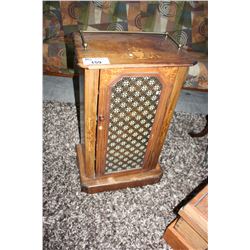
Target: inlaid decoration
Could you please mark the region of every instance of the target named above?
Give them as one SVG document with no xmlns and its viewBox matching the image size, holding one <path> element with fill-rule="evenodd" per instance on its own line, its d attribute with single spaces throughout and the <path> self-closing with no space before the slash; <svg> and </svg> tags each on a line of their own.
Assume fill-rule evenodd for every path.
<svg viewBox="0 0 250 250">
<path fill-rule="evenodd" d="M 109 173 L 142 168 L 143 161 L 154 120 L 162 88 L 162 85 L 156 76 L 138 76 L 134 77 L 126 76 L 113 85 L 111 90 L 110 109 L 110 119 L 108 131 L 108 144 L 107 149 L 105 173 Z"/>
</svg>

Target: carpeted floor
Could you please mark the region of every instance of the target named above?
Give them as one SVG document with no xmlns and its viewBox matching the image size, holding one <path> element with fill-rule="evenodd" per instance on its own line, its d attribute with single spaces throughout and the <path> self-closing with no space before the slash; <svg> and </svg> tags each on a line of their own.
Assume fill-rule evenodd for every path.
<svg viewBox="0 0 250 250">
<path fill-rule="evenodd" d="M 171 210 L 207 176 L 207 159 L 206 155 L 207 137 L 193 139 L 188 134 L 189 130 L 199 131 L 205 126 L 205 116 L 197 114 L 175 113 L 167 137 L 160 160 L 164 173 L 160 183 L 143 187 L 89 195 L 80 192 L 79 175 L 76 162 L 75 144 L 79 143 L 78 127 L 75 105 L 56 102 L 44 102 L 43 117 L 43 224 L 43 244 L 45 250 L 68 249 L 99 249 L 103 250 L 122 249 L 169 249 L 162 237 L 166 226 L 175 216 Z"/>
</svg>

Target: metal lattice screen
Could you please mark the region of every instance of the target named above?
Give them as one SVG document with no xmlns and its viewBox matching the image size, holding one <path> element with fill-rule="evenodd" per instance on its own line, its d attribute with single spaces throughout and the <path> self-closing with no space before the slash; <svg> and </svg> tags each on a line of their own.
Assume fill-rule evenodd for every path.
<svg viewBox="0 0 250 250">
<path fill-rule="evenodd" d="M 154 120 L 162 88 L 162 85 L 157 77 L 153 76 L 139 76 L 134 77 L 124 77 L 115 84 L 113 86 L 111 90 L 110 111 L 110 118 L 108 136 L 108 144 L 107 149 L 105 173 L 111 173 L 126 170 L 142 168 L 143 161 Z"/>
</svg>

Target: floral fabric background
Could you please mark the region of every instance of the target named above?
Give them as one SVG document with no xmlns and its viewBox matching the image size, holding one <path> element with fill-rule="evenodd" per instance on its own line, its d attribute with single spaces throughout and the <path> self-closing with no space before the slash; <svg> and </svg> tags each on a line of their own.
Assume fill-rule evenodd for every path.
<svg viewBox="0 0 250 250">
<path fill-rule="evenodd" d="M 189 50 L 203 53 L 207 55 L 208 49 L 208 1 L 117 1 L 45 1 L 43 4 L 43 58 L 44 72 L 69 74 L 74 73 L 73 66 L 73 44 L 70 34 L 80 29 L 96 31 L 101 30 L 134 31 L 142 32 L 147 31 L 164 32 L 168 31 L 173 35 L 178 42 L 187 46 Z M 186 85 L 194 87 L 207 88 L 207 56 L 204 57 L 199 56 L 201 60 L 191 72 L 187 79 Z M 198 82 L 202 79 L 202 83 Z"/>
</svg>

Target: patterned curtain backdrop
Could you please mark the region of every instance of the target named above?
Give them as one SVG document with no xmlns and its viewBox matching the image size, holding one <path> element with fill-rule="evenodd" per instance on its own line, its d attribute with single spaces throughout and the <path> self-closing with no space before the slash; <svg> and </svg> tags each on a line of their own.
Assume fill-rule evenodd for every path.
<svg viewBox="0 0 250 250">
<path fill-rule="evenodd" d="M 73 72 L 73 45 L 70 36 L 71 33 L 80 29 L 95 31 L 101 30 L 124 31 L 136 31 L 140 32 L 149 31 L 164 32 L 169 31 L 179 43 L 186 45 L 189 49 L 202 52 L 207 53 L 208 29 L 208 1 L 110 1 L 45 1 L 43 4 L 43 41 L 44 71 L 63 73 Z"/>
</svg>

